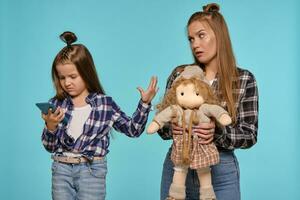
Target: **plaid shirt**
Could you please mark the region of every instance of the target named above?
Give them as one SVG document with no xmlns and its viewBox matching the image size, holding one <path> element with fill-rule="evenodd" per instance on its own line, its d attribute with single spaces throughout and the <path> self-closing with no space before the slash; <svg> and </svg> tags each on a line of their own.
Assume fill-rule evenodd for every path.
<svg viewBox="0 0 300 200">
<path fill-rule="evenodd" d="M 79 153 L 88 159 L 92 160 L 94 156 L 104 156 L 109 152 L 108 148 L 109 144 L 109 134 L 112 127 L 116 130 L 125 134 L 130 137 L 137 137 L 141 135 L 144 130 L 150 109 L 151 106 L 140 101 L 135 112 L 131 118 L 126 115 L 113 100 L 111 97 L 104 95 L 92 93 L 86 97 L 86 102 L 91 105 L 92 109 L 88 119 L 86 121 L 83 128 L 83 132 L 79 138 L 75 141 L 71 136 L 67 134 L 67 130 L 69 123 L 67 125 L 60 123 L 55 131 L 52 133 L 45 127 L 42 134 L 42 142 L 46 150 L 52 153 L 59 154 L 65 152 Z M 51 99 L 49 102 L 66 110 L 65 116 L 70 123 L 72 116 L 73 106 L 71 98 L 69 97 L 60 102 L 56 99 Z"/>
<path fill-rule="evenodd" d="M 238 67 L 240 84 L 240 89 L 233 91 L 239 94 L 238 102 L 235 106 L 237 107 L 237 122 L 234 126 L 230 125 L 224 128 L 216 127 L 215 132 L 214 141 L 219 150 L 231 150 L 237 148 L 249 148 L 254 145 L 257 141 L 258 119 L 258 91 L 256 82 L 255 78 L 253 74 L 247 70 L 242 69 Z M 167 83 L 166 90 L 168 90 L 171 86 L 176 77 L 178 77 L 183 70 L 186 65 L 182 65 L 175 68 L 169 77 Z M 157 132 L 164 140 L 172 139 L 172 133 L 167 125 Z M 211 86 L 215 93 L 215 94 L 220 95 L 217 91 L 218 85 L 218 81 L 217 79 L 213 81 L 212 86 Z M 226 102 L 221 102 L 221 106 L 226 107 Z"/>
</svg>

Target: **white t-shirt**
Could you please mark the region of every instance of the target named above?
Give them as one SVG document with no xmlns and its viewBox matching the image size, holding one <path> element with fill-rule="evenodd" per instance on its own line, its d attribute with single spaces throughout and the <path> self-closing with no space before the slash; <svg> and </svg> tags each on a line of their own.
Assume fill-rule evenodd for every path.
<svg viewBox="0 0 300 200">
<path fill-rule="evenodd" d="M 91 104 L 88 104 L 82 107 L 74 107 L 74 109 L 72 113 L 72 118 L 68 127 L 67 130 L 68 135 L 72 136 L 75 140 L 76 141 L 79 136 L 83 133 L 83 129 L 84 125 L 90 114 L 92 109 L 90 105 Z"/>
<path fill-rule="evenodd" d="M 211 86 L 216 79 L 215 77 L 215 79 L 209 80 L 209 85 Z"/>
<path fill-rule="evenodd" d="M 75 140 L 76 141 L 80 136 L 83 132 L 83 129 L 84 125 L 90 114 L 92 109 L 90 105 L 91 104 L 88 104 L 82 107 L 74 107 L 74 109 L 72 113 L 72 118 L 68 127 L 67 130 L 68 135 L 72 136 Z M 81 155 L 81 154 L 70 152 L 63 152 L 63 155 L 73 157 L 80 157 Z"/>
</svg>

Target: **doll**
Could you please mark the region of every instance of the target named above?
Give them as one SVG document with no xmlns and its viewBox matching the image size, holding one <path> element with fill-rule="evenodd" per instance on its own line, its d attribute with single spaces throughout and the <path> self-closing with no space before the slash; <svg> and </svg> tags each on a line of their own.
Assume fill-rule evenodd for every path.
<svg viewBox="0 0 300 200">
<path fill-rule="evenodd" d="M 171 159 L 174 164 L 174 172 L 173 181 L 170 187 L 168 199 L 185 199 L 185 181 L 188 168 L 196 169 L 200 183 L 200 200 L 212 200 L 216 199 L 214 191 L 211 182 L 210 166 L 219 163 L 219 155 L 216 146 L 212 143 L 205 145 L 199 143 L 200 138 L 196 135 L 192 133 L 192 126 L 200 123 L 198 122 L 210 122 L 212 116 L 222 126 L 230 125 L 231 119 L 227 111 L 222 108 L 218 103 L 204 76 L 204 74 L 200 67 L 194 65 L 185 67 L 184 71 L 175 79 L 171 87 L 166 93 L 162 102 L 157 106 L 158 110 L 153 120 L 147 128 L 147 133 L 151 134 L 156 132 L 160 129 L 167 123 L 171 122 L 176 123 L 183 128 L 183 133 L 178 135 L 173 134 L 173 139 Z"/>
</svg>

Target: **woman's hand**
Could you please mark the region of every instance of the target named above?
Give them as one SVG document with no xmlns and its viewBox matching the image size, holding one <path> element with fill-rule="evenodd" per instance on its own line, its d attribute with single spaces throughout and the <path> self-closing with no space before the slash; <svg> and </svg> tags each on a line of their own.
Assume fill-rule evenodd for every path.
<svg viewBox="0 0 300 200">
<path fill-rule="evenodd" d="M 157 77 L 153 77 L 155 76 L 151 77 L 151 80 L 148 87 L 146 91 L 145 91 L 140 87 L 137 88 L 139 91 L 141 95 L 141 98 L 144 103 L 149 104 L 152 100 L 156 94 L 158 90 L 157 85 Z"/>
<path fill-rule="evenodd" d="M 200 138 L 199 144 L 208 144 L 212 142 L 214 138 L 215 127 L 215 123 L 216 122 L 212 121 L 209 123 L 200 123 L 196 126 L 194 126 L 192 127 L 193 133 L 199 136 Z"/>
<path fill-rule="evenodd" d="M 174 123 L 171 124 L 172 134 L 176 135 L 180 135 L 183 134 L 183 128 Z"/>
<path fill-rule="evenodd" d="M 45 120 L 46 124 L 48 130 L 52 132 L 56 130 L 57 126 L 64 118 L 65 114 L 63 109 L 59 107 L 55 110 L 56 111 L 52 113 L 52 109 L 50 109 L 48 110 L 48 114 L 46 115 L 42 113 L 42 118 Z"/>
</svg>

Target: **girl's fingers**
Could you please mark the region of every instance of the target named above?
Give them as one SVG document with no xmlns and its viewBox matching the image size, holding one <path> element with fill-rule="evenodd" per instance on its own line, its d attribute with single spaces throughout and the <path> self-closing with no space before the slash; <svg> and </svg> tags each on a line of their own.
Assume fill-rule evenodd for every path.
<svg viewBox="0 0 300 200">
<path fill-rule="evenodd" d="M 62 112 L 62 111 L 60 107 L 56 107 L 58 108 L 52 113 L 55 115 L 60 115 L 58 114 Z"/>
<path fill-rule="evenodd" d="M 41 115 L 44 120 L 46 121 L 47 117 L 48 116 L 42 113 L 42 115 Z"/>
<path fill-rule="evenodd" d="M 60 122 L 64 119 L 64 115 L 66 114 L 62 113 L 61 112 L 61 116 L 60 114 L 58 120 Z"/>
<path fill-rule="evenodd" d="M 154 90 L 157 86 L 157 81 L 158 83 L 157 78 L 155 75 L 153 78 L 153 88 Z"/>
<path fill-rule="evenodd" d="M 137 90 L 140 92 L 141 96 L 144 92 L 144 91 L 141 87 L 137 87 Z"/>
</svg>

